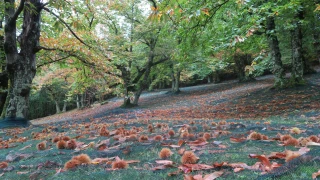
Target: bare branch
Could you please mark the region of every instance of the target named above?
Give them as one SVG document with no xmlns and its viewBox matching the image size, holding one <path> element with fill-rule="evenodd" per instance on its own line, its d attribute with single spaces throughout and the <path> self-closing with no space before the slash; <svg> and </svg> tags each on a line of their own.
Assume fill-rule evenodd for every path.
<svg viewBox="0 0 320 180">
<path fill-rule="evenodd" d="M 50 48 L 41 46 L 37 46 L 34 50 L 35 53 L 40 52 L 38 51 L 45 50 L 50 51 L 59 50 L 55 48 Z"/>
<path fill-rule="evenodd" d="M 53 60 L 53 59 L 49 57 L 51 60 L 51 61 L 43 63 L 44 64 L 37 65 L 37 68 L 40 68 L 41 67 L 52 63 L 61 61 L 66 59 L 71 56 L 69 56 L 68 54 L 68 56 Z"/>
<path fill-rule="evenodd" d="M 78 37 L 68 24 L 61 18 L 56 14 L 47 8 L 45 6 L 43 9 L 45 10 L 54 16 L 60 20 L 58 21 L 60 21 L 65 25 L 75 38 L 81 42 L 83 44 L 91 49 L 92 47 L 87 44 L 82 40 Z"/>
</svg>

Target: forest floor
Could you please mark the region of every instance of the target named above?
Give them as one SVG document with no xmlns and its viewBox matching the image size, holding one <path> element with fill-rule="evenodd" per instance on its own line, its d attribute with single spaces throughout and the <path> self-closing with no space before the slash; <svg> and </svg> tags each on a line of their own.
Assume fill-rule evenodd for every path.
<svg viewBox="0 0 320 180">
<path fill-rule="evenodd" d="M 308 83 L 304 86 L 282 90 L 272 90 L 273 76 L 263 76 L 250 83 L 237 83 L 236 81 L 181 88 L 181 94 L 169 94 L 165 91 L 159 91 L 144 93 L 137 107 L 128 109 L 119 108 L 123 100 L 117 98 L 111 99 L 107 104 L 79 111 L 77 110 L 40 119 L 32 120 L 32 126 L 25 128 L 0 129 L 0 179 L 7 179 L 118 179 L 216 179 L 311 179 L 320 168 L 320 130 L 320 72 L 306 77 Z M 87 154 L 91 159 L 85 161 L 78 157 L 81 154 Z M 73 139 L 65 143 L 61 140 L 57 143 L 51 141 L 69 138 Z M 169 148 L 169 151 L 162 148 Z"/>
</svg>

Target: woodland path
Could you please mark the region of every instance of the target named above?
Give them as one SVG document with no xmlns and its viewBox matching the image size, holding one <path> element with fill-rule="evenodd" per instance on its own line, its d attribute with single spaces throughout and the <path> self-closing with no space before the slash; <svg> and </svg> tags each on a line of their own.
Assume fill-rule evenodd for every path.
<svg viewBox="0 0 320 180">
<path fill-rule="evenodd" d="M 138 107 L 128 109 L 126 108 L 119 108 L 122 102 L 122 98 L 111 98 L 107 104 L 101 106 L 80 110 L 75 110 L 61 114 L 46 117 L 32 120 L 32 124 L 44 124 L 54 122 L 73 120 L 73 121 L 94 118 L 102 118 L 110 121 L 132 119 L 179 120 L 193 119 L 197 120 L 202 119 L 265 119 L 271 116 L 280 116 L 284 117 L 291 116 L 298 116 L 307 117 L 313 119 L 320 119 L 320 69 L 318 68 L 318 73 L 305 77 L 309 84 L 300 87 L 282 90 L 271 90 L 273 79 L 273 75 L 258 77 L 256 81 L 245 83 L 239 83 L 235 80 L 228 81 L 217 84 L 210 84 L 181 88 L 181 94 L 168 94 L 168 89 L 164 90 L 158 90 L 154 92 L 147 92 L 143 93 L 140 99 Z"/>
</svg>

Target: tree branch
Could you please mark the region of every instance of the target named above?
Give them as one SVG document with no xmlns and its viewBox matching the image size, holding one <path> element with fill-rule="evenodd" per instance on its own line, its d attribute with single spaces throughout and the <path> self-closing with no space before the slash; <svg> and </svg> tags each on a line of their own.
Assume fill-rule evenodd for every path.
<svg viewBox="0 0 320 180">
<path fill-rule="evenodd" d="M 155 1 L 156 0 L 149 0 L 147 1 L 151 2 L 154 8 L 157 9 L 157 5 Z"/>
<path fill-rule="evenodd" d="M 68 56 L 53 60 L 53 59 L 49 57 L 51 60 L 51 61 L 43 63 L 44 64 L 37 65 L 37 68 L 40 68 L 41 67 L 52 63 L 61 61 L 66 59 L 71 56 L 69 56 L 68 54 Z"/>
<path fill-rule="evenodd" d="M 142 68 L 144 69 L 138 70 L 138 74 L 134 79 L 132 82 L 132 84 L 134 84 L 138 82 L 145 72 L 147 68 L 147 67 Z M 170 59 L 169 57 L 163 57 L 163 58 L 159 60 L 156 62 L 150 64 L 150 68 L 156 65 L 166 61 Z"/>
<path fill-rule="evenodd" d="M 43 9 L 45 10 L 54 16 L 60 20 L 58 21 L 60 21 L 65 25 L 75 38 L 81 42 L 83 44 L 91 49 L 92 47 L 87 44 L 82 40 L 78 37 L 68 24 L 61 18 L 56 14 L 47 8 L 45 6 Z"/>
<path fill-rule="evenodd" d="M 24 8 L 25 0 L 21 0 L 19 6 L 13 15 L 10 19 L 8 23 L 11 24 L 16 21 L 18 17 L 23 10 Z"/>
<path fill-rule="evenodd" d="M 36 53 L 42 50 L 52 51 L 57 50 L 59 49 L 54 48 L 50 48 L 41 46 L 37 46 L 36 48 L 35 46 L 34 52 Z"/>
</svg>

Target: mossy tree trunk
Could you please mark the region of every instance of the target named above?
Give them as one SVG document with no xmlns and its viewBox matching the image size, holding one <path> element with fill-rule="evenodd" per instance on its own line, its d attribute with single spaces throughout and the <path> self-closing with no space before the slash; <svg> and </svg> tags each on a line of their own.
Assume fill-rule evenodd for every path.
<svg viewBox="0 0 320 180">
<path fill-rule="evenodd" d="M 284 72 L 283 64 L 281 58 L 281 54 L 279 46 L 279 42 L 276 34 L 275 27 L 275 21 L 273 16 L 269 16 L 266 21 L 267 33 L 267 37 L 269 44 L 269 45 L 271 52 L 271 56 L 273 64 L 273 69 L 272 71 L 275 77 L 274 87 L 277 88 L 282 88 L 286 87 L 285 70 Z"/>
<path fill-rule="evenodd" d="M 174 69 L 174 65 L 172 64 L 170 68 L 171 68 L 171 76 L 172 82 L 171 81 L 172 86 L 171 89 L 172 93 L 179 93 L 180 91 L 180 82 L 181 70 L 178 69 L 175 73 Z"/>
<path fill-rule="evenodd" d="M 22 0 L 21 1 L 17 9 L 15 9 L 15 0 L 5 0 L 6 5 L 5 12 L 5 38 L 4 47 L 6 55 L 7 70 L 10 83 L 9 96 L 8 95 L 9 101 L 6 111 L 6 117 L 16 117 L 27 118 L 29 97 L 32 81 L 36 72 L 36 54 L 39 50 L 40 24 L 40 13 L 43 7 L 40 0 L 30 0 L 26 2 Z M 23 22 L 21 34 L 17 37 L 16 32 L 17 34 L 16 22 L 19 14 L 23 12 Z M 18 51 L 17 44 L 17 39 L 20 45 L 19 47 L 20 51 Z"/>
<path fill-rule="evenodd" d="M 292 58 L 292 66 L 290 84 L 292 86 L 302 84 L 306 83 L 305 82 L 303 77 L 304 73 L 304 61 L 302 43 L 302 37 L 303 39 L 302 31 L 302 27 L 301 20 L 303 20 L 303 11 L 301 10 L 299 10 L 295 16 L 296 22 L 296 27 L 291 31 L 292 39 L 292 49 L 293 53 Z"/>
<path fill-rule="evenodd" d="M 5 104 L 8 92 L 8 76 L 5 65 L 5 55 L 3 46 L 4 44 L 4 37 L 2 36 L 0 36 L 0 113 L 3 112 L 4 108 L 5 110 L 6 108 Z M 1 23 L 2 25 L 2 21 L 0 19 L 0 28 L 2 28 Z"/>
</svg>

